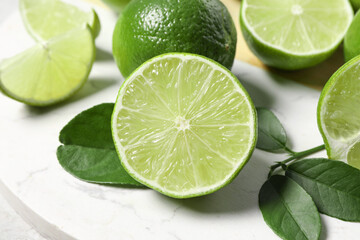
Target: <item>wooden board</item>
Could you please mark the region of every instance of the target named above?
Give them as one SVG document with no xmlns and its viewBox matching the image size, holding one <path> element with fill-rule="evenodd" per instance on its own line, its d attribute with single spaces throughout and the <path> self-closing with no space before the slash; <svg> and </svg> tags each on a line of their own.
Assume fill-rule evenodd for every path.
<svg viewBox="0 0 360 240">
<path fill-rule="evenodd" d="M 331 58 L 317 66 L 303 70 L 295 71 L 284 71 L 268 67 L 261 62 L 250 50 L 247 45 L 242 35 L 239 24 L 240 0 L 220 0 L 225 4 L 229 10 L 232 16 L 237 29 L 238 37 L 236 59 L 249 63 L 253 65 L 267 70 L 271 73 L 275 73 L 276 74 L 303 84 L 310 87 L 317 89 L 321 89 L 334 72 L 340 67 L 344 64 L 342 46 L 341 46 Z M 84 0 L 101 6 L 106 7 L 100 0 Z"/>
</svg>

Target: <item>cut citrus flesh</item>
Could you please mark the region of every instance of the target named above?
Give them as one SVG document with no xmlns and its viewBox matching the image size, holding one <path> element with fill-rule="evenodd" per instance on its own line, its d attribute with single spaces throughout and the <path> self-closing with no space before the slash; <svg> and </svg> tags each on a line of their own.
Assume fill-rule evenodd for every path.
<svg viewBox="0 0 360 240">
<path fill-rule="evenodd" d="M 130 175 L 140 182 L 166 195 L 177 198 L 185 198 L 203 195 L 213 192 L 230 182 L 234 178 L 250 157 L 255 145 L 257 135 L 256 124 L 256 115 L 253 104 L 246 91 L 235 76 L 224 67 L 214 61 L 198 55 L 177 53 L 171 53 L 156 57 L 144 63 L 125 81 L 119 91 L 112 118 L 112 125 L 113 137 L 121 162 Z"/>
<path fill-rule="evenodd" d="M 87 79 L 94 61 L 95 53 L 95 47 L 94 42 L 90 28 L 86 27 L 73 30 L 44 42 L 39 43 L 35 46 L 11 58 L 3 60 L 0 65 L 0 89 L 7 95 L 12 98 L 30 105 L 39 106 L 51 105 L 64 99 L 70 96 L 78 90 L 84 83 Z"/>
<path fill-rule="evenodd" d="M 298 54 L 312 54 L 317 52 L 326 51 L 337 45 L 341 42 L 352 19 L 352 9 L 347 0 L 318 0 L 314 1 L 308 0 L 291 0 L 287 1 L 281 0 L 272 1 L 264 0 L 245 0 L 242 10 L 244 17 L 245 23 L 256 37 L 265 44 L 286 52 Z"/>
<path fill-rule="evenodd" d="M 243 0 L 240 18 L 243 33 L 250 48 L 265 64 L 282 69 L 293 70 L 309 67 L 317 64 L 323 61 L 331 55 L 341 43 L 353 17 L 353 10 L 348 0 L 318 0 L 314 1 L 308 0 L 276 0 L 272 1 L 264 0 Z"/>
<path fill-rule="evenodd" d="M 360 151 L 360 81 L 360 57 L 355 57 L 338 70 L 330 79 L 325 86 L 321 94 L 318 106 L 318 124 L 324 140 L 329 158 L 339 160 L 348 161 L 351 165 L 359 167 L 360 163 L 360 156 L 356 154 Z"/>
<path fill-rule="evenodd" d="M 20 11 L 25 25 L 29 33 L 38 41 L 43 41 L 62 34 L 72 29 L 81 27 L 90 26 L 94 37 L 98 36 L 100 29 L 100 23 L 97 15 L 94 10 L 87 12 L 81 10 L 77 7 L 73 5 L 65 3 L 60 0 L 20 0 Z"/>
</svg>

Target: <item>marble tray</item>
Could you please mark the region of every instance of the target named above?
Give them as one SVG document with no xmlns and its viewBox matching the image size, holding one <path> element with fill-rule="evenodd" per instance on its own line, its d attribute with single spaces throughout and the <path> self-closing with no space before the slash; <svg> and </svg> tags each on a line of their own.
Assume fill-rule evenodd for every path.
<svg viewBox="0 0 360 240">
<path fill-rule="evenodd" d="M 59 105 L 45 109 L 29 107 L 14 101 L 0 94 L 0 191 L 18 213 L 48 239 L 82 239 L 87 240 L 138 239 L 156 240 L 189 239 L 238 239 L 279 239 L 263 221 L 257 202 L 258 191 L 265 180 L 270 165 L 275 161 L 286 157 L 255 150 L 252 158 L 236 179 L 228 186 L 208 196 L 185 200 L 173 200 L 149 189 L 130 189 L 96 185 L 79 181 L 64 171 L 58 163 L 55 155 L 58 144 L 58 134 L 61 128 L 78 113 L 94 105 L 104 102 L 113 102 L 123 80 L 112 58 L 111 51 L 112 32 L 116 19 L 112 13 L 102 9 L 97 9 L 102 23 L 102 31 L 96 42 L 98 47 L 97 58 L 89 80 L 81 91 L 69 100 Z M 272 109 L 284 124 L 293 148 L 300 151 L 323 143 L 316 124 L 316 106 L 320 93 L 242 62 L 236 60 L 233 70 L 250 94 L 257 106 L 264 106 Z M 0 27 L 0 59 L 10 56 L 34 44 L 31 38 L 27 35 L 18 12 L 14 12 Z M 322 239 L 357 239 L 360 235 L 360 224 L 345 222 L 322 215 L 323 225 Z M 316 156 L 326 156 L 323 151 Z"/>
</svg>

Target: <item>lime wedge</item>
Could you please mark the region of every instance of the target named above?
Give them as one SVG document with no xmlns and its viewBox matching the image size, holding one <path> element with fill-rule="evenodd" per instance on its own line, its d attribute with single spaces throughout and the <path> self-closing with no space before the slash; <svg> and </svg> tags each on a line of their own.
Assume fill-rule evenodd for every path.
<svg viewBox="0 0 360 240">
<path fill-rule="evenodd" d="M 263 0 L 243 0 L 240 17 L 241 28 L 246 41 L 250 48 L 265 64 L 282 69 L 291 70 L 306 68 L 317 64 L 328 58 L 336 49 L 343 39 L 353 17 L 353 11 L 351 5 L 348 0 L 318 0 L 314 1 L 306 0 L 277 0 L 273 1 Z"/>
<path fill-rule="evenodd" d="M 336 160 L 348 161 L 348 163 L 360 169 L 360 155 L 358 154 L 360 151 L 360 100 L 360 57 L 355 57 L 338 70 L 330 79 L 325 86 L 321 94 L 318 106 L 318 125 L 324 140 L 329 158 Z"/>
<path fill-rule="evenodd" d="M 354 57 L 360 54 L 360 43 L 359 45 L 360 39 L 360 12 L 358 12 L 355 16 L 350 26 L 348 31 L 345 36 L 344 43 L 344 51 L 345 61 L 349 61 L 350 60 Z"/>
<path fill-rule="evenodd" d="M 0 65 L 0 89 L 7 95 L 12 98 L 30 105 L 39 106 L 44 106 L 53 104 L 62 100 L 70 96 L 78 90 L 86 81 L 94 61 L 95 53 L 95 47 L 93 37 L 90 28 L 86 26 L 86 28 L 74 29 L 62 35 L 52 38 L 46 42 L 42 42 L 31 48 L 11 58 L 3 60 Z"/>
<path fill-rule="evenodd" d="M 87 24 L 91 27 L 94 38 L 98 35 L 100 30 L 100 23 L 97 15 L 95 11 L 85 12 L 73 5 L 65 3 L 59 0 L 20 0 L 20 11 L 25 25 L 30 35 L 35 39 L 39 41 L 43 41 L 62 34 L 74 28 L 85 27 Z"/>
<path fill-rule="evenodd" d="M 235 76 L 223 66 L 214 61 L 198 55 L 178 53 L 171 53 L 158 56 L 144 63 L 125 81 L 119 91 L 112 118 L 112 129 L 114 142 L 123 166 L 134 179 L 166 195 L 176 198 L 188 198 L 207 194 L 215 191 L 230 182 L 242 168 L 251 156 L 255 145 L 257 134 L 255 110 L 253 104 L 246 91 Z"/>
</svg>

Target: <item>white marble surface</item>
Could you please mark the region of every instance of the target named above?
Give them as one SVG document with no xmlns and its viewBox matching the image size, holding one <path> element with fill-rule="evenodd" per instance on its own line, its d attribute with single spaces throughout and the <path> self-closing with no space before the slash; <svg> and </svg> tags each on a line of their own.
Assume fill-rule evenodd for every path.
<svg viewBox="0 0 360 240">
<path fill-rule="evenodd" d="M 15 211 L 8 203 L 4 197 L 0 193 L 0 240 L 43 240 L 44 238 L 40 236 L 40 234 L 31 226 L 24 221 Z M 12 12 L 16 11 L 17 7 L 17 1 L 11 0 L 0 0 L 0 23 L 2 23 Z"/>
<path fill-rule="evenodd" d="M 103 28 L 97 43 L 99 49 L 97 61 L 93 69 L 89 80 L 81 91 L 65 103 L 53 107 L 42 109 L 29 107 L 0 95 L 0 192 L 6 196 L 13 208 L 48 239 L 82 239 L 87 240 L 138 239 L 156 240 L 219 239 L 244 239 L 248 240 L 279 239 L 267 226 L 263 220 L 257 204 L 258 191 L 265 180 L 270 164 L 285 157 L 256 150 L 251 160 L 231 184 L 215 193 L 208 196 L 185 200 L 173 200 L 149 189 L 130 189 L 96 185 L 79 181 L 64 171 L 58 163 L 55 154 L 58 144 L 58 132 L 70 119 L 83 110 L 100 103 L 114 101 L 119 87 L 123 80 L 111 57 L 111 37 L 116 18 L 109 12 L 98 9 Z M 277 77 L 255 67 L 236 61 L 233 70 L 249 92 L 256 105 L 268 107 L 275 111 L 287 130 L 292 147 L 296 150 L 303 150 L 322 144 L 322 140 L 316 126 L 316 108 L 319 92 Z M 19 15 L 15 12 L 0 27 L 0 59 L 10 56 L 33 44 L 23 28 Z M 323 225 L 322 239 L 340 240 L 358 239 L 360 235 L 360 224 L 344 222 L 322 215 Z M 316 156 L 325 156 L 323 151 Z"/>
<path fill-rule="evenodd" d="M 0 193 L 0 240 L 44 240 L 44 238 L 31 226 L 24 221 L 7 202 L 4 197 Z"/>
</svg>

